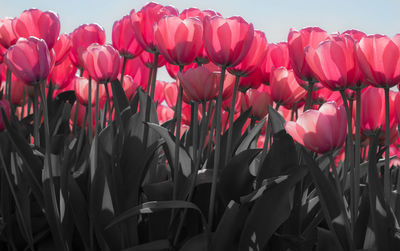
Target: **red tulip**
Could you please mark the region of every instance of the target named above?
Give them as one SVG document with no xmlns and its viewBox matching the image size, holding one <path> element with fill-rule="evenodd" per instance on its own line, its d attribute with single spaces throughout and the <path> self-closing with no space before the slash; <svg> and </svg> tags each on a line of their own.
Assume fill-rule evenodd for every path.
<svg viewBox="0 0 400 251">
<path fill-rule="evenodd" d="M 250 89 L 246 91 L 245 95 L 242 96 L 242 110 L 247 110 L 252 107 L 250 114 L 254 117 L 259 120 L 263 119 L 268 113 L 268 105 L 272 105 L 273 103 L 272 99 L 271 99 L 269 87 L 263 85 L 256 89 Z"/>
<path fill-rule="evenodd" d="M 3 109 L 7 117 L 7 119 L 9 119 L 11 111 L 9 102 L 6 100 L 0 100 L 0 110 Z M 3 121 L 2 116 L 0 116 L 0 131 L 4 131 L 5 127 Z"/>
<path fill-rule="evenodd" d="M 131 23 L 131 19 L 129 15 L 125 15 L 121 20 L 115 21 L 112 30 L 112 44 L 114 48 L 118 50 L 121 55 L 126 58 L 133 58 L 138 56 L 143 50 L 142 46 L 138 42 L 135 37 L 134 30 Z"/>
<path fill-rule="evenodd" d="M 81 69 L 85 67 L 81 57 L 83 52 L 85 51 L 87 47 L 93 43 L 96 43 L 101 45 L 105 43 L 105 33 L 104 29 L 100 26 L 96 24 L 84 24 L 76 28 L 71 34 L 70 32 L 70 37 L 72 41 L 72 47 L 69 55 L 71 60 L 75 66 Z"/>
<path fill-rule="evenodd" d="M 206 50 L 212 62 L 219 66 L 228 67 L 233 67 L 239 64 L 245 57 L 247 55 L 253 41 L 254 31 L 253 25 L 248 23 L 240 17 L 223 18 L 218 16 L 208 17 L 208 16 L 204 18 L 204 32 L 203 37 Z"/>
<path fill-rule="evenodd" d="M 353 30 L 347 30 L 341 34 L 343 35 L 347 34 L 348 35 L 354 39 L 355 41 L 359 42 L 362 38 L 368 36 L 365 33 L 357 30 L 351 29 Z"/>
<path fill-rule="evenodd" d="M 159 51 L 169 63 L 181 66 L 191 64 L 200 53 L 202 48 L 202 37 L 203 29 L 202 24 L 197 18 L 188 18 L 183 20 L 176 16 L 165 16 L 159 20 L 157 24 L 154 27 L 154 35 L 155 43 Z"/>
<path fill-rule="evenodd" d="M 214 16 L 221 16 L 221 14 L 211 10 L 204 10 L 202 11 L 196 8 L 189 8 L 182 11 L 179 16 L 181 19 L 185 19 L 190 17 L 194 17 L 198 18 L 201 22 L 203 25 L 204 18 L 207 16 L 211 17 Z M 209 62 L 209 58 L 202 42 L 202 48 L 200 54 L 196 57 L 195 62 L 201 64 L 205 64 Z"/>
<path fill-rule="evenodd" d="M 74 89 L 77 99 L 81 105 L 88 106 L 89 102 L 89 80 L 83 77 L 75 77 L 73 80 L 74 85 Z M 105 93 L 105 89 L 104 85 L 98 85 L 96 81 L 92 79 L 91 82 L 91 100 L 92 108 L 96 103 L 96 88 L 101 88 L 99 89 L 99 93 L 100 107 L 104 104 L 106 96 Z"/>
<path fill-rule="evenodd" d="M 157 107 L 157 111 L 158 117 L 160 124 L 165 123 L 167 121 L 172 119 L 174 115 L 174 110 L 167 106 L 162 105 L 158 105 Z"/>
<path fill-rule="evenodd" d="M 57 65 L 63 62 L 64 60 L 68 55 L 71 49 L 72 45 L 72 41 L 69 36 L 70 35 L 65 34 L 61 34 L 55 44 L 53 48 L 54 52 L 55 50 L 56 60 L 55 65 Z"/>
<path fill-rule="evenodd" d="M 125 75 L 129 75 L 132 77 L 134 82 L 138 85 L 142 87 L 142 89 L 146 90 L 147 88 L 149 73 L 150 70 L 143 63 L 140 58 L 133 58 L 135 59 L 128 60 L 126 63 L 125 71 Z"/>
<path fill-rule="evenodd" d="M 123 82 L 122 86 L 129 101 L 130 100 L 131 100 L 136 92 L 136 90 L 139 85 L 138 83 L 134 82 L 133 78 L 129 75 L 124 75 Z M 119 74 L 118 77 L 119 80 L 121 75 L 121 74 Z M 112 97 L 112 92 L 110 92 L 110 93 Z"/>
<path fill-rule="evenodd" d="M 319 89 L 314 91 L 312 95 L 312 99 L 315 104 L 321 105 L 326 102 L 333 101 L 338 105 L 344 104 L 340 93 L 341 92 L 333 91 L 331 89 L 324 87 L 323 87 Z"/>
<path fill-rule="evenodd" d="M 25 84 L 23 80 L 17 78 L 13 73 L 11 76 L 11 87 L 12 85 L 11 92 L 11 103 L 14 105 L 20 106 L 23 103 Z M 1 83 L 1 87 L 0 90 L 3 90 L 3 93 L 6 85 L 6 82 L 0 82 Z"/>
<path fill-rule="evenodd" d="M 267 53 L 268 45 L 267 40 L 264 33 L 260 31 L 256 30 L 254 33 L 254 38 L 248 53 L 240 63 L 234 67 L 228 69 L 229 73 L 239 76 L 247 76 L 254 72 L 258 68 L 265 58 Z"/>
<path fill-rule="evenodd" d="M 155 55 L 146 51 L 143 51 L 140 55 L 140 59 L 146 67 L 151 68 L 152 68 L 155 62 Z M 167 63 L 166 62 L 165 58 L 161 55 L 158 56 L 158 61 L 157 66 L 158 68 L 163 66 Z"/>
<path fill-rule="evenodd" d="M 0 64 L 2 64 L 4 59 L 4 55 L 6 54 L 7 50 L 8 49 L 6 49 L 2 46 L 0 44 Z"/>
<path fill-rule="evenodd" d="M 354 50 L 355 42 L 351 37 L 347 35 L 335 36 L 330 40 L 325 41 L 319 44 L 319 46 L 315 49 L 311 47 L 307 47 L 305 51 L 306 55 L 306 60 L 309 66 L 312 70 L 319 81 L 325 86 L 333 90 L 342 90 L 353 87 L 357 85 L 361 85 L 360 80 L 361 74 L 356 61 Z"/>
<path fill-rule="evenodd" d="M 281 105 L 283 105 L 290 109 L 291 107 L 305 97 L 306 91 L 299 84 L 300 80 L 294 73 L 292 69 L 288 71 L 285 67 L 280 67 L 273 70 L 271 75 L 270 86 L 271 97 L 273 101 Z"/>
<path fill-rule="evenodd" d="M 286 42 L 280 42 L 282 43 L 274 44 L 268 44 L 268 46 L 267 53 L 263 62 L 261 66 L 260 65 L 262 76 L 262 82 L 269 85 L 271 70 L 272 72 L 272 68 L 284 67 L 287 69 L 291 69 L 288 46 Z"/>
<path fill-rule="evenodd" d="M 201 66 L 197 68 L 190 69 L 183 73 L 178 72 L 178 77 L 185 93 L 190 100 L 197 102 L 208 101 L 217 97 L 218 91 L 218 87 L 219 79 L 216 73 L 213 73 L 205 67 Z"/>
<path fill-rule="evenodd" d="M 339 149 L 343 146 L 346 136 L 346 114 L 344 109 L 342 106 L 338 107 L 335 102 L 329 102 L 322 105 L 319 110 L 308 110 L 299 116 L 296 122 L 288 121 L 285 126 L 286 131 L 292 136 L 294 140 L 303 145 L 312 151 L 319 153 L 327 153 Z"/>
<path fill-rule="evenodd" d="M 360 42 L 356 44 L 356 55 L 359 66 L 362 73 L 364 81 L 376 87 L 392 87 L 400 82 L 400 48 L 389 37 L 380 35 L 373 35 L 362 38 Z"/>
<path fill-rule="evenodd" d="M 164 94 L 165 100 L 167 104 L 170 108 L 175 109 L 177 97 L 178 95 L 178 85 L 176 82 L 173 82 L 169 83 L 165 83 L 164 88 Z M 157 88 L 156 89 L 157 91 Z"/>
<path fill-rule="evenodd" d="M 15 45 L 11 46 L 8 51 L 5 58 L 5 62 L 9 69 L 19 78 L 29 85 L 33 85 L 47 79 L 55 60 L 54 54 L 50 53 L 46 44 L 44 40 L 33 37 L 29 37 L 28 39 L 20 38 Z"/>
<path fill-rule="evenodd" d="M 318 27 L 309 27 L 298 31 L 291 29 L 288 36 L 288 44 L 290 59 L 291 64 L 296 75 L 303 80 L 310 82 L 310 81 L 315 83 L 316 79 L 312 71 L 306 61 L 304 49 L 308 46 L 315 49 L 322 41 L 329 39 L 329 34 L 325 31 Z"/>
<path fill-rule="evenodd" d="M 166 63 L 165 66 L 168 73 L 171 77 L 171 78 L 175 79 L 177 78 L 177 74 L 180 70 L 178 65 L 174 65 L 169 63 Z M 196 66 L 198 65 L 194 63 L 190 63 L 192 64 L 186 65 L 183 68 L 183 72 L 187 71 L 189 69 L 198 67 Z"/>
<path fill-rule="evenodd" d="M 2 18 L 4 19 L 0 19 L 0 45 L 7 49 L 11 46 L 15 44 L 18 39 L 18 37 L 13 28 L 15 21 L 16 23 L 16 18 Z"/>
<path fill-rule="evenodd" d="M 54 67 L 49 76 L 49 81 L 51 81 L 54 86 L 58 89 L 62 89 L 68 85 L 75 76 L 77 69 L 72 63 L 69 58 L 66 58 L 62 63 Z"/>
<path fill-rule="evenodd" d="M 238 92 L 235 101 L 234 112 L 235 114 L 240 112 L 241 110 L 241 105 L 242 101 L 241 101 L 243 94 L 244 93 Z M 231 96 L 222 101 L 222 109 L 225 111 L 229 112 L 231 108 L 232 100 L 233 96 Z"/>
<path fill-rule="evenodd" d="M 239 90 L 243 92 L 244 92 L 250 88 L 255 89 L 257 89 L 262 83 L 262 72 L 260 68 L 256 68 L 256 70 L 248 76 L 244 77 L 241 77 L 239 81 Z"/>
<path fill-rule="evenodd" d="M 141 8 L 140 12 L 131 11 L 130 15 L 133 28 L 136 39 L 143 48 L 145 50 L 151 53 L 155 53 L 158 52 L 155 42 L 153 30 L 153 27 L 162 17 L 171 15 L 176 16 L 178 15 L 178 10 L 171 6 L 164 6 L 151 2 Z"/>
<path fill-rule="evenodd" d="M 106 45 L 92 44 L 83 52 L 82 57 L 84 64 L 85 68 L 88 72 L 90 76 L 94 78 L 98 83 L 107 83 L 116 79 L 119 73 L 120 65 L 120 56 L 118 52 L 110 45 Z"/>
<path fill-rule="evenodd" d="M 30 9 L 24 11 L 20 16 L 14 23 L 14 30 L 16 34 L 20 37 L 28 38 L 32 36 L 36 37 L 45 41 L 50 51 L 55 44 L 59 35 L 60 29 L 60 22 L 57 14 L 56 14 L 51 11 L 42 12 L 41 10 L 37 9 Z"/>
<path fill-rule="evenodd" d="M 360 126 L 361 132 L 367 136 L 380 128 L 384 131 L 385 129 L 385 105 L 384 90 L 380 88 L 369 87 L 362 91 L 361 96 L 361 115 Z M 395 109 L 390 109 L 390 126 L 391 128 L 396 125 L 395 114 Z M 389 103 L 390 107 L 395 107 L 395 100 L 396 96 L 394 92 L 390 91 L 389 99 Z"/>
</svg>

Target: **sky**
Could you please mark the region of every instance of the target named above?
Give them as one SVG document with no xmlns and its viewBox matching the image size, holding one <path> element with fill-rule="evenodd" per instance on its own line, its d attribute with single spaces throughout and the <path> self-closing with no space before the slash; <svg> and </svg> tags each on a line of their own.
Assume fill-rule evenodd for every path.
<svg viewBox="0 0 400 251">
<path fill-rule="evenodd" d="M 287 41 L 287 35 L 290 28 L 300 29 L 309 26 L 318 26 L 331 33 L 344 31 L 348 29 L 357 29 L 369 34 L 382 34 L 390 36 L 400 32 L 400 0 L 383 0 L 377 1 L 363 0 L 261 0 L 159 0 L 155 2 L 165 5 L 173 5 L 180 11 L 190 7 L 196 7 L 202 9 L 211 9 L 220 13 L 225 17 L 236 16 L 241 16 L 247 21 L 253 23 L 255 28 L 263 31 L 269 42 L 275 42 Z M 23 10 L 31 8 L 38 8 L 42 10 L 51 10 L 59 14 L 61 22 L 61 33 L 69 33 L 81 24 L 86 23 L 99 23 L 106 31 L 107 42 L 111 42 L 111 34 L 113 22 L 128 14 L 133 9 L 138 10 L 149 1 L 137 0 L 39 0 L 34 1 L 24 0 L 0 0 L 0 18 L 18 16 Z M 168 80 L 167 75 L 165 71 L 161 71 L 159 79 Z"/>
</svg>

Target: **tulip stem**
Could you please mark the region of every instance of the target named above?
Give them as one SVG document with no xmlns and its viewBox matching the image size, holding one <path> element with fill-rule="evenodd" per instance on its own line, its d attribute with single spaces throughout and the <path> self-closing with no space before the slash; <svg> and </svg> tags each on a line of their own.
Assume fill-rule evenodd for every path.
<svg viewBox="0 0 400 251">
<path fill-rule="evenodd" d="M 35 146 L 39 147 L 40 146 L 39 137 L 40 119 L 39 108 L 38 100 L 39 102 L 40 91 L 40 87 L 37 83 L 34 87 L 34 94 L 35 92 L 33 103 L 34 101 L 33 109 L 34 107 L 34 142 Z"/>
<path fill-rule="evenodd" d="M 121 73 L 120 83 L 123 87 L 123 82 L 124 76 L 126 65 L 128 58 L 124 56 L 123 59 L 123 61 Z"/>
<path fill-rule="evenodd" d="M 390 117 L 389 96 L 389 92 L 390 88 L 389 87 L 385 87 L 384 89 L 385 93 L 385 158 L 384 179 L 384 194 L 386 202 L 388 205 L 390 202 L 391 190 L 390 169 L 389 164 L 390 160 L 389 158 L 390 136 Z"/>
<path fill-rule="evenodd" d="M 239 84 L 240 76 L 237 75 L 235 79 L 234 88 L 232 98 L 231 106 L 229 112 L 229 126 L 228 130 L 227 147 L 224 162 L 225 164 L 229 159 L 229 158 L 231 155 L 232 134 L 233 132 L 233 124 L 235 109 L 236 97 L 238 89 Z"/>
<path fill-rule="evenodd" d="M 12 106 L 11 97 L 11 87 L 12 89 L 11 82 L 12 78 L 11 76 L 11 72 L 9 68 L 7 66 L 6 75 L 6 81 L 7 93 L 6 91 L 8 102 L 9 100 L 10 107 Z"/>
<path fill-rule="evenodd" d="M 58 203 L 57 201 L 55 187 L 53 175 L 53 170 L 51 160 L 51 149 L 50 130 L 49 125 L 48 112 L 47 101 L 45 91 L 46 85 L 46 81 L 43 81 L 41 89 L 39 83 L 37 88 L 41 93 L 41 99 L 43 110 L 44 129 L 45 129 L 44 133 L 45 137 L 45 160 L 49 177 L 49 183 L 51 198 L 52 208 L 54 215 L 56 219 L 56 223 L 57 231 L 59 236 L 58 237 L 61 241 L 63 245 L 61 250 L 68 250 L 68 247 L 65 245 L 64 240 L 62 228 L 60 222 L 61 218 L 60 217 L 59 210 L 57 205 Z"/>
<path fill-rule="evenodd" d="M 79 109 L 79 102 L 76 98 L 75 116 L 74 117 L 72 130 L 72 134 L 75 135 L 77 128 L 77 121 Z M 85 114 L 87 112 L 87 108 L 86 110 Z"/>
<path fill-rule="evenodd" d="M 214 163 L 213 168 L 212 184 L 211 189 L 209 208 L 208 221 L 208 233 L 211 234 L 213 226 L 213 219 L 214 215 L 215 201 L 217 182 L 219 168 L 220 163 L 221 133 L 221 109 L 223 89 L 226 67 L 222 65 L 221 70 L 221 77 L 220 81 L 218 98 L 217 99 L 216 110 L 214 114 L 216 116 L 215 143 Z"/>
<path fill-rule="evenodd" d="M 304 108 L 303 112 L 304 111 L 311 109 L 312 105 L 312 96 L 314 84 L 315 83 L 310 81 L 308 87 L 306 101 Z"/>
<path fill-rule="evenodd" d="M 149 73 L 147 85 L 146 90 L 147 95 L 150 95 L 150 88 L 152 80 L 153 71 L 153 67 L 150 67 L 149 69 Z"/>
<path fill-rule="evenodd" d="M 361 88 L 357 86 L 356 93 L 356 112 L 355 131 L 355 161 L 354 178 L 355 182 L 354 191 L 354 196 L 355 202 L 354 200 L 355 209 L 359 208 L 358 207 L 359 198 L 360 190 L 360 156 L 361 145 L 360 136 L 360 125 L 361 103 Z M 355 234 L 354 231 L 354 226 L 353 229 L 353 234 Z M 355 216 L 357 217 L 357 213 Z"/>
<path fill-rule="evenodd" d="M 158 67 L 159 53 L 157 52 L 155 53 L 154 54 L 154 64 L 152 68 L 152 74 L 151 85 L 150 94 L 151 100 L 153 100 L 154 102 L 155 87 L 157 72 Z"/>
<path fill-rule="evenodd" d="M 179 84 L 178 90 L 178 94 L 175 108 L 175 112 L 177 120 L 176 125 L 175 149 L 174 172 L 174 182 L 173 197 L 174 201 L 177 198 L 178 190 L 177 190 L 179 166 L 179 157 L 180 143 L 180 138 L 182 110 L 182 101 L 183 89 L 181 84 Z M 182 73 L 183 67 L 184 66 L 180 66 L 180 70 Z"/>
<path fill-rule="evenodd" d="M 352 228 L 353 228 L 355 224 L 356 212 L 358 211 L 355 202 L 355 183 L 354 167 L 353 169 L 354 163 L 354 150 L 352 136 L 353 138 L 352 127 L 352 119 L 346 96 L 344 90 L 340 90 L 340 94 L 341 94 L 344 106 L 346 112 L 348 133 L 347 136 L 347 150 L 345 158 L 346 158 L 344 162 L 348 164 L 347 169 L 344 165 L 343 180 L 343 184 L 346 184 L 347 176 L 348 171 L 350 170 L 350 182 L 351 186 L 350 195 L 350 205 Z"/>
<path fill-rule="evenodd" d="M 25 110 L 26 94 L 26 88 L 24 88 L 23 92 L 23 96 L 21 108 L 20 118 L 21 122 L 24 117 Z"/>
<path fill-rule="evenodd" d="M 93 135 L 92 128 L 92 123 L 93 125 L 92 118 L 92 93 L 91 76 L 89 76 L 88 83 L 88 104 L 87 108 L 88 110 L 88 133 L 89 143 L 91 146 L 92 142 Z"/>
<path fill-rule="evenodd" d="M 111 106 L 111 102 L 109 101 L 111 101 L 109 92 L 108 87 L 108 83 L 103 84 L 105 85 L 105 89 L 107 102 L 109 117 L 108 118 L 108 125 L 110 125 L 112 121 L 112 111 L 113 113 Z M 104 115 L 106 118 L 106 113 Z"/>
</svg>

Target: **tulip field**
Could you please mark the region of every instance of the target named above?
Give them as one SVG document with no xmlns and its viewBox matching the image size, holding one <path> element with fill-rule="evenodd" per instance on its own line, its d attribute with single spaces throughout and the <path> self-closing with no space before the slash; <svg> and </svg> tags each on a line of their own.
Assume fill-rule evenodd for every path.
<svg viewBox="0 0 400 251">
<path fill-rule="evenodd" d="M 202 250 L 293 251 L 400 251 L 400 148 L 399 130 L 400 114 L 400 34 L 393 37 L 350 30 L 330 34 L 317 26 L 288 31 L 287 41 L 274 44 L 267 41 L 268 36 L 241 17 L 224 17 L 216 11 L 188 8 L 180 12 L 174 7 L 149 2 L 139 10 L 132 10 L 113 24 L 111 38 L 106 38 L 104 29 L 99 24 L 83 24 L 68 34 L 61 34 L 59 14 L 46 10 L 28 9 L 16 17 L 0 17 L 0 250 L 63 250 L 123 250 L 127 251 L 164 250 L 198 251 Z M 157 81 L 157 71 L 162 67 L 166 68 L 174 82 Z"/>
</svg>

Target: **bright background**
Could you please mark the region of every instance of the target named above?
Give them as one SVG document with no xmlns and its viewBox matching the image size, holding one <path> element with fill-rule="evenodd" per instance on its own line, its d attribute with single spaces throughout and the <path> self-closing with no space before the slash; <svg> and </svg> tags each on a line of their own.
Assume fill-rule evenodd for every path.
<svg viewBox="0 0 400 251">
<path fill-rule="evenodd" d="M 363 0 L 254 0 L 160 0 L 155 2 L 165 5 L 173 5 L 180 11 L 189 7 L 196 7 L 202 9 L 211 9 L 221 13 L 225 17 L 240 15 L 247 21 L 253 23 L 256 29 L 264 31 L 269 42 L 275 42 L 286 41 L 288 32 L 291 27 L 298 29 L 309 26 L 318 26 L 331 33 L 338 31 L 342 32 L 348 29 L 358 29 L 368 34 L 380 33 L 390 36 L 400 32 L 400 0 L 383 0 L 377 1 Z M 19 0 L 0 0 L 0 18 L 8 16 L 12 17 L 18 16 L 23 10 L 34 7 L 43 10 L 52 10 L 58 13 L 61 21 L 61 32 L 68 33 L 72 31 L 82 23 L 98 23 L 106 29 L 107 41 L 111 42 L 111 32 L 114 21 L 129 13 L 131 9 L 138 10 L 149 1 L 135 0 L 44 0 L 39 1 Z M 168 74 L 161 70 L 158 79 L 169 80 Z"/>
</svg>

